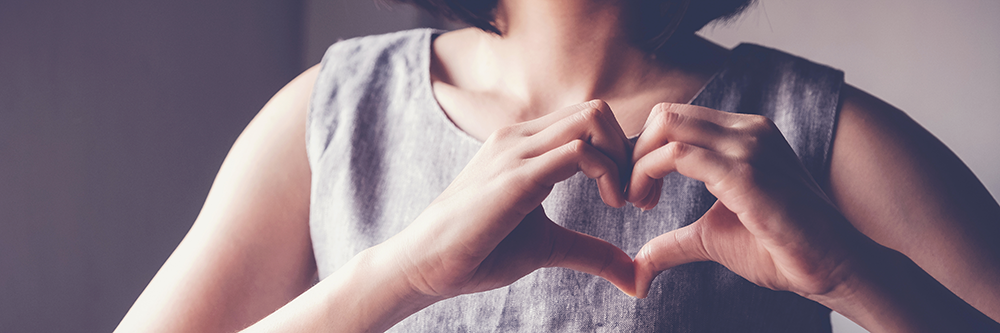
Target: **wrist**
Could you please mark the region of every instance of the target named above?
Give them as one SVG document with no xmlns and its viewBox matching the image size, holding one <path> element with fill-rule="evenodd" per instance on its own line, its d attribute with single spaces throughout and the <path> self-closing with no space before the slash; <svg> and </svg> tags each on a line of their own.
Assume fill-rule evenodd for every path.
<svg viewBox="0 0 1000 333">
<path fill-rule="evenodd" d="M 804 296 L 820 303 L 852 320 L 872 332 L 931 332 L 954 331 L 982 331 L 988 326 L 990 331 L 1000 328 L 987 317 L 960 299 L 939 283 L 903 254 L 880 245 L 867 238 L 852 250 L 854 254 L 846 266 L 848 273 L 845 278 L 827 293 Z"/>
<path fill-rule="evenodd" d="M 390 246 L 381 244 L 363 251 L 354 257 L 349 265 L 353 266 L 351 277 L 351 284 L 357 287 L 354 294 L 357 305 L 368 309 L 369 313 L 379 317 L 374 321 L 383 323 L 382 327 L 375 331 L 383 331 L 398 322 L 432 304 L 444 298 L 427 295 L 414 288 L 411 282 L 400 268 L 398 264 L 399 254 L 392 251 L 386 251 Z"/>
<path fill-rule="evenodd" d="M 284 306 L 248 328 L 243 332 L 300 332 L 304 331 L 345 332 L 383 332 L 405 318 L 436 302 L 439 298 L 429 297 L 415 291 L 404 278 L 399 278 L 405 274 L 394 272 L 395 266 L 392 261 L 392 253 L 384 252 L 376 247 L 361 252 L 332 274 Z"/>
<path fill-rule="evenodd" d="M 398 271 L 393 254 L 385 250 L 384 246 L 380 245 L 365 250 L 358 254 L 332 275 L 320 282 L 317 286 L 325 291 L 324 306 L 327 310 L 327 322 L 332 331 L 351 332 L 382 332 L 409 316 L 441 299 L 425 295 L 412 288 L 404 273 Z"/>
<path fill-rule="evenodd" d="M 885 303 L 891 303 L 886 295 L 882 294 L 877 280 L 873 279 L 872 272 L 867 269 L 867 263 L 859 262 L 854 262 L 846 269 L 850 272 L 837 284 L 826 293 L 807 295 L 803 296 L 819 303 L 843 315 L 871 332 L 882 332 L 886 331 L 875 327 L 883 322 L 886 315 L 881 313 L 885 307 Z M 875 303 L 882 303 L 881 306 Z"/>
</svg>

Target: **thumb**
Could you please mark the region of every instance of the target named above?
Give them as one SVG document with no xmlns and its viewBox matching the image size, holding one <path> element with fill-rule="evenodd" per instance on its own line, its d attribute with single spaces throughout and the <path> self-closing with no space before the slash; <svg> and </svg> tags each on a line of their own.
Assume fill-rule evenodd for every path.
<svg viewBox="0 0 1000 333">
<path fill-rule="evenodd" d="M 552 253 L 545 267 L 562 267 L 602 277 L 610 282 L 623 292 L 631 296 L 635 296 L 635 270 L 631 257 L 615 245 L 601 239 L 565 228 L 550 221 L 552 235 Z"/>
<path fill-rule="evenodd" d="M 660 272 L 682 264 L 694 262 L 711 260 L 703 244 L 701 223 L 697 221 L 690 225 L 661 235 L 649 241 L 641 248 L 634 261 L 636 297 L 645 298 L 648 294 L 652 281 Z"/>
</svg>

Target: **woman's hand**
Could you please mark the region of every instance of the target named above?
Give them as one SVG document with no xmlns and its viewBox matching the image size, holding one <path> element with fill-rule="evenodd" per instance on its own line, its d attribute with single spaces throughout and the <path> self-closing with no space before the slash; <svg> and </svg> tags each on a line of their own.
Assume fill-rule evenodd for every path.
<svg viewBox="0 0 1000 333">
<path fill-rule="evenodd" d="M 706 183 L 707 189 L 719 199 L 701 218 L 690 225 L 654 238 L 642 248 L 635 259 L 637 296 L 645 297 L 652 281 L 659 272 L 681 264 L 698 261 L 716 261 L 752 282 L 771 289 L 792 291 L 841 313 L 873 332 L 1000 331 L 1000 325 L 959 299 L 905 256 L 878 244 L 854 228 L 831 202 L 805 169 L 773 123 L 761 116 L 728 113 L 690 105 L 662 104 L 654 108 L 635 147 L 633 172 L 627 199 L 638 207 L 648 209 L 656 205 L 664 176 L 674 171 Z"/>
<path fill-rule="evenodd" d="M 650 209 L 658 202 L 663 177 L 674 171 L 703 182 L 718 200 L 702 218 L 688 226 L 662 235 L 648 242 L 635 258 L 637 294 L 644 298 L 652 280 L 659 272 L 681 264 L 698 261 L 715 261 L 756 284 L 773 289 L 791 291 L 805 296 L 826 294 L 845 281 L 852 272 L 853 257 L 849 247 L 865 240 L 828 200 L 824 193 L 805 169 L 773 123 L 761 116 L 728 113 L 690 105 L 661 104 L 654 108 L 636 145 L 634 155 L 635 163 L 627 199 L 639 208 Z"/>
<path fill-rule="evenodd" d="M 597 275 L 610 281 L 626 293 L 633 294 L 634 270 L 631 258 L 617 247 L 605 241 L 560 227 L 547 218 L 540 205 L 555 184 L 581 171 L 597 181 L 604 203 L 621 208 L 625 203 L 622 184 L 631 168 L 631 146 L 606 103 L 593 101 L 563 109 L 538 119 L 504 128 L 494 133 L 450 186 L 406 229 L 378 247 L 394 255 L 402 276 L 418 294 L 439 299 L 502 287 L 541 267 L 559 266 Z"/>
</svg>

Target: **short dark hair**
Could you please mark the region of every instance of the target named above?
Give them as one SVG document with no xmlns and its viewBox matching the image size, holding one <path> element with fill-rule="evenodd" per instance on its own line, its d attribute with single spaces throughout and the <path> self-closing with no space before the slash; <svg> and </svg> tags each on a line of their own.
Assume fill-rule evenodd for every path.
<svg viewBox="0 0 1000 333">
<path fill-rule="evenodd" d="M 395 0 L 404 3 L 410 3 L 426 10 L 437 17 L 460 21 L 485 31 L 500 35 L 502 33 L 495 24 L 495 10 L 497 6 L 498 0 Z M 675 32 L 679 34 L 687 34 L 696 32 L 712 21 L 721 20 L 728 20 L 738 16 L 756 0 L 691 0 L 684 15 Z M 663 30 L 668 29 L 672 22 L 656 22 L 666 20 L 655 15 L 641 15 L 644 22 L 639 24 L 646 31 L 639 31 L 640 37 L 637 37 L 642 44 L 657 44 L 650 48 L 654 49 L 663 44 L 663 40 L 650 40 L 662 35 Z M 661 12 L 664 5 L 677 0 L 633 0 L 638 7 L 637 11 L 644 14 Z"/>
</svg>

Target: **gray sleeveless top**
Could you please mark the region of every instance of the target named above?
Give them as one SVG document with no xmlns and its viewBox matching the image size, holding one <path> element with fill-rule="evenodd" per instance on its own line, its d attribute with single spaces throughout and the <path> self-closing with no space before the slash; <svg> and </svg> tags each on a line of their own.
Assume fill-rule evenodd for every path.
<svg viewBox="0 0 1000 333">
<path fill-rule="evenodd" d="M 307 147 L 312 176 L 310 221 L 311 235 L 320 278 L 328 276 L 359 252 L 381 242 L 403 229 L 454 179 L 482 144 L 454 126 L 437 104 L 430 85 L 430 44 L 436 33 L 430 30 L 414 30 L 342 41 L 330 47 L 323 60 L 308 116 Z M 628 297 L 600 278 L 563 268 L 542 268 L 507 287 L 441 301 L 398 323 L 390 332 L 624 332 L 830 332 L 829 309 L 788 292 L 778 292 L 756 286 L 718 264 L 705 262 L 683 265 L 662 273 L 654 282 L 647 300 Z M 763 114 L 774 121 L 809 170 L 821 182 L 826 174 L 843 73 L 772 49 L 745 44 L 733 49 L 729 62 L 692 102 L 697 105 L 732 112 Z M 602 203 L 594 182 L 579 174 L 557 185 L 543 204 L 548 215 L 563 226 L 607 240 L 633 256 L 647 240 L 697 220 L 716 201 L 702 183 L 676 174 L 665 177 L 661 202 L 652 211 L 642 212 L 630 205 L 618 210 Z"/>
</svg>

